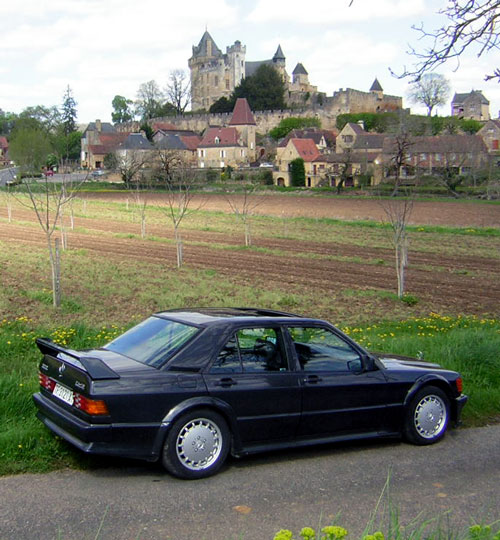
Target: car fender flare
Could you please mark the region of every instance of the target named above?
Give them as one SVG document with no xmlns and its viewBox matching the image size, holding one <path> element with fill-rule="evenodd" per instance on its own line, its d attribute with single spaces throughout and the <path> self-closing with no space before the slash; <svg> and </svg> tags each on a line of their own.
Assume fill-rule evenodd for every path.
<svg viewBox="0 0 500 540">
<path fill-rule="evenodd" d="M 239 449 L 241 444 L 237 427 L 236 415 L 228 403 L 219 399 L 207 396 L 201 396 L 188 399 L 178 404 L 169 411 L 163 419 L 157 433 L 152 451 L 153 457 L 158 458 L 161 454 L 165 439 L 169 429 L 175 420 L 180 416 L 191 410 L 202 408 L 209 408 L 222 415 L 229 425 L 233 439 L 232 445 L 234 449 Z"/>
<path fill-rule="evenodd" d="M 437 387 L 443 390 L 447 394 L 451 401 L 450 383 L 445 378 L 438 374 L 434 373 L 430 373 L 424 375 L 415 381 L 414 383 L 408 391 L 405 397 L 403 404 L 405 408 L 407 408 L 413 397 L 422 387 L 427 386 L 434 383 Z"/>
</svg>

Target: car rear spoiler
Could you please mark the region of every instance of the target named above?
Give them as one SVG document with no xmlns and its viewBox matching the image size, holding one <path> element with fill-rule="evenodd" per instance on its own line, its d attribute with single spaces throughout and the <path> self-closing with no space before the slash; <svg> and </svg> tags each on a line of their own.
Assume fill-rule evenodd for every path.
<svg viewBox="0 0 500 540">
<path fill-rule="evenodd" d="M 93 380 L 112 379 L 117 379 L 121 377 L 103 361 L 100 358 L 87 356 L 77 352 L 60 346 L 55 343 L 49 338 L 37 338 L 36 343 L 42 354 L 52 356 L 57 358 L 58 353 L 62 353 L 78 360 L 88 374 Z"/>
</svg>

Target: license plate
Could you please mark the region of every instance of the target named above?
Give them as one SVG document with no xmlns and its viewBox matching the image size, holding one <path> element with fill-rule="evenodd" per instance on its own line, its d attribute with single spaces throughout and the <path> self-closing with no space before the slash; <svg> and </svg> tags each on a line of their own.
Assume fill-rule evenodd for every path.
<svg viewBox="0 0 500 540">
<path fill-rule="evenodd" d="M 73 391 L 57 383 L 56 384 L 53 390 L 53 395 L 66 403 L 70 405 L 73 405 L 74 400 L 74 396 Z"/>
</svg>

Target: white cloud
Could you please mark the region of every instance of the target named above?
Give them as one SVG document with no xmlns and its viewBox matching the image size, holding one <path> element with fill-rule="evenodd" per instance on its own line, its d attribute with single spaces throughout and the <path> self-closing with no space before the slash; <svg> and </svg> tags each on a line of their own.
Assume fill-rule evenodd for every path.
<svg viewBox="0 0 500 540">
<path fill-rule="evenodd" d="M 348 0 L 322 0 L 310 1 L 306 4 L 301 0 L 274 0 L 270 2 L 266 0 L 259 0 L 254 9 L 248 16 L 248 20 L 255 23 L 290 21 L 301 24 L 310 24 L 318 26 L 348 22 L 356 22 L 384 18 L 389 18 L 393 19 L 413 16 L 425 12 L 424 0 L 414 0 L 410 2 L 406 0 L 355 0 L 350 7 Z"/>
</svg>

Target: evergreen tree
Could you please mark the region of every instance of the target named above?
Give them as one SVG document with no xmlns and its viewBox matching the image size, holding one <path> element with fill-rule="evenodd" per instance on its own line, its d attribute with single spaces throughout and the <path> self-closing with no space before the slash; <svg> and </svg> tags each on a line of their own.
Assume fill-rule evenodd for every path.
<svg viewBox="0 0 500 540">
<path fill-rule="evenodd" d="M 61 114 L 62 120 L 62 129 L 65 136 L 67 136 L 75 131 L 76 131 L 76 123 L 77 113 L 76 106 L 77 104 L 73 96 L 72 91 L 69 84 L 64 94 Z"/>
</svg>

